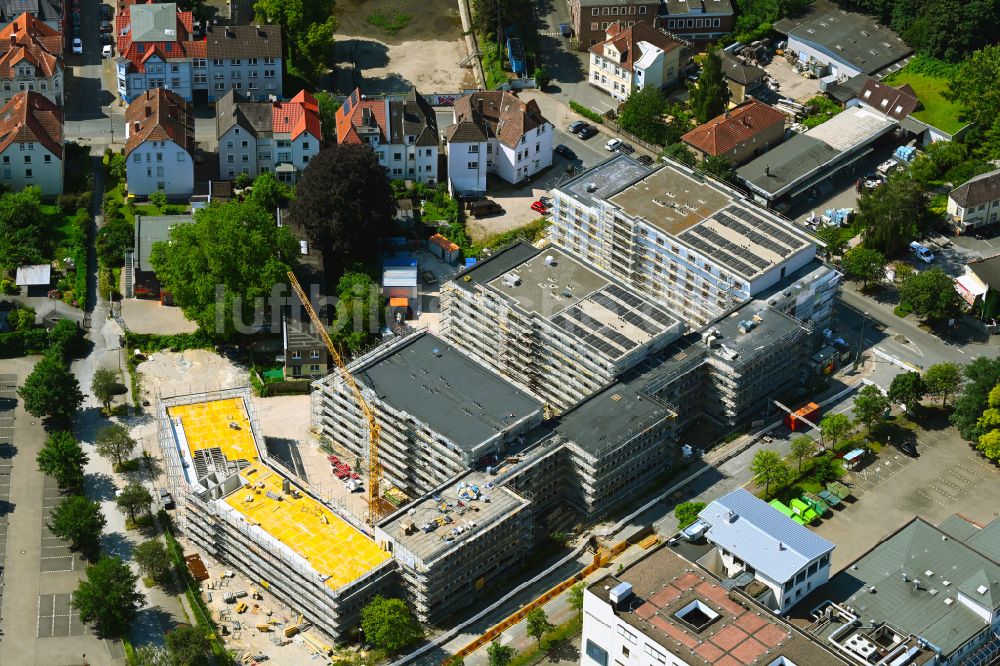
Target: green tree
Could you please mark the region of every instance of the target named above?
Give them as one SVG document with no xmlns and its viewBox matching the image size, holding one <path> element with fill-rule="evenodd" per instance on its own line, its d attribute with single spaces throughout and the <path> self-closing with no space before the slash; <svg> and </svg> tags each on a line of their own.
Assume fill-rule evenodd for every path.
<svg viewBox="0 0 1000 666">
<path fill-rule="evenodd" d="M 265 210 L 272 212 L 278 208 L 286 205 L 294 196 L 294 190 L 289 186 L 278 181 L 271 172 L 260 173 L 253 182 L 248 201 L 256 203 Z"/>
<path fill-rule="evenodd" d="M 118 374 L 114 371 L 106 368 L 100 368 L 95 371 L 92 381 L 91 391 L 95 398 L 100 401 L 107 413 L 110 409 L 111 403 L 119 388 Z"/>
<path fill-rule="evenodd" d="M 153 499 L 146 487 L 139 483 L 131 482 L 121 489 L 116 498 L 116 504 L 119 511 L 126 515 L 133 524 L 136 519 L 136 514 L 141 513 L 148 513 L 152 505 Z"/>
<path fill-rule="evenodd" d="M 1000 358 L 978 357 L 963 368 L 966 380 L 959 395 L 954 404 L 954 409 L 950 418 L 951 422 L 959 431 L 962 437 L 969 441 L 977 441 L 983 433 L 978 429 L 977 421 L 988 406 L 988 397 L 991 391 L 1000 381 Z"/>
<path fill-rule="evenodd" d="M 696 84 L 690 89 L 689 104 L 698 123 L 702 124 L 721 114 L 726 110 L 730 97 L 730 91 L 723 75 L 721 58 L 718 51 L 710 49 L 704 60 L 703 70 Z"/>
<path fill-rule="evenodd" d="M 618 116 L 618 121 L 622 128 L 647 142 L 654 143 L 663 143 L 667 130 L 663 117 L 667 107 L 667 99 L 657 86 L 648 86 L 636 91 L 632 92 L 625 101 Z"/>
<path fill-rule="evenodd" d="M 54 478 L 61 490 L 78 490 L 82 488 L 84 475 L 83 470 L 89 458 L 70 431 L 54 431 L 49 435 L 36 457 L 38 468 L 41 472 Z"/>
<path fill-rule="evenodd" d="M 36 313 L 35 309 L 24 305 L 20 305 L 9 312 L 7 318 L 7 322 L 12 331 L 22 332 L 35 327 Z"/>
<path fill-rule="evenodd" d="M 378 594 L 361 612 L 361 626 L 366 640 L 378 647 L 393 653 L 419 640 L 423 635 L 422 629 L 403 600 L 396 598 L 386 598 Z"/>
<path fill-rule="evenodd" d="M 735 171 L 730 163 L 725 157 L 717 156 L 707 156 L 698 166 L 698 170 L 716 177 L 720 180 L 727 182 L 733 182 L 735 179 Z"/>
<path fill-rule="evenodd" d="M 75 608 L 79 610 L 81 620 L 86 623 L 93 624 L 98 636 L 104 638 L 117 638 L 125 635 L 145 601 L 144 595 L 137 590 L 137 577 L 120 558 L 104 556 L 86 569 L 86 579 L 80 581 L 73 600 Z"/>
<path fill-rule="evenodd" d="M 127 164 L 124 154 L 116 153 L 111 158 L 109 164 L 109 176 L 117 183 L 122 183 L 126 181 L 127 175 Z"/>
<path fill-rule="evenodd" d="M 904 251 L 919 231 L 928 227 L 930 220 L 923 191 L 907 171 L 899 171 L 890 175 L 885 184 L 862 194 L 858 202 L 856 219 L 862 228 L 862 237 L 866 247 L 877 250 L 888 256 Z"/>
<path fill-rule="evenodd" d="M 843 254 L 847 246 L 848 242 L 840 231 L 839 227 L 829 224 L 822 224 L 817 228 L 816 233 L 817 238 L 825 244 L 824 252 L 828 260 L 834 256 Z"/>
<path fill-rule="evenodd" d="M 584 600 L 584 592 L 586 588 L 586 583 L 583 581 L 579 581 L 571 587 L 567 594 L 567 604 L 577 612 L 578 617 L 582 615 Z"/>
<path fill-rule="evenodd" d="M 949 97 L 964 107 L 963 119 L 976 123 L 982 128 L 992 127 L 995 119 L 1000 113 L 1000 91 L 997 87 L 996 82 L 1000 76 L 1000 45 L 991 45 L 976 51 L 960 65 L 953 75 L 949 83 Z"/>
<path fill-rule="evenodd" d="M 281 27 L 290 67 L 297 71 L 310 82 L 315 82 L 327 71 L 332 54 L 334 35 L 338 23 L 333 13 L 334 2 L 330 0 L 257 0 L 253 8 L 259 22 Z"/>
<path fill-rule="evenodd" d="M 71 495 L 63 498 L 53 511 L 47 524 L 48 529 L 55 535 L 70 542 L 73 548 L 78 550 L 89 558 L 99 553 L 99 540 L 106 521 L 99 504 L 79 495 Z"/>
<path fill-rule="evenodd" d="M 836 448 L 839 441 L 842 438 L 850 431 L 851 427 L 850 419 L 844 414 L 840 413 L 826 415 L 820 422 L 819 426 L 821 434 L 824 440 L 829 439 L 831 443 L 831 448 Z"/>
<path fill-rule="evenodd" d="M 534 69 L 532 77 L 534 79 L 539 90 L 544 90 L 548 85 L 551 79 L 551 77 L 547 69 L 543 66 L 539 66 Z"/>
<path fill-rule="evenodd" d="M 816 443 L 812 438 L 806 435 L 802 435 L 792 440 L 790 450 L 792 459 L 796 460 L 797 466 L 797 473 L 801 475 L 803 461 L 815 453 Z"/>
<path fill-rule="evenodd" d="M 150 539 L 136 546 L 133 550 L 132 557 L 142 573 L 157 582 L 162 582 L 166 580 L 171 572 L 172 560 L 164 545 L 159 539 Z"/>
<path fill-rule="evenodd" d="M 98 454 L 111 462 L 117 470 L 131 455 L 138 443 L 130 436 L 128 430 L 121 425 L 116 423 L 105 427 L 98 431 L 95 440 L 95 449 Z"/>
<path fill-rule="evenodd" d="M 823 484 L 836 479 L 841 475 L 842 471 L 837 462 L 830 457 L 826 456 L 817 459 L 811 469 L 811 475 L 818 483 Z"/>
<path fill-rule="evenodd" d="M 928 395 L 940 397 L 942 401 L 942 407 L 946 406 L 948 397 L 957 393 L 962 383 L 962 371 L 959 365 L 952 363 L 939 363 L 931 366 L 926 370 L 923 377 Z"/>
<path fill-rule="evenodd" d="M 172 660 L 170 655 L 165 648 L 153 645 L 146 644 L 135 648 L 135 663 L 138 666 L 177 666 Z"/>
<path fill-rule="evenodd" d="M 698 514 L 707 506 L 704 502 L 692 501 L 688 501 L 678 504 L 675 508 L 674 515 L 678 522 L 678 529 L 683 529 L 690 525 L 698 518 Z"/>
<path fill-rule="evenodd" d="M 384 303 L 382 291 L 370 275 L 362 272 L 365 267 L 358 265 L 342 275 L 337 285 L 337 318 L 330 330 L 331 339 L 337 344 L 345 346 L 356 353 L 379 332 Z"/>
<path fill-rule="evenodd" d="M 555 628 L 554 624 L 550 623 L 543 608 L 539 607 L 529 611 L 526 617 L 527 625 L 526 632 L 528 636 L 535 639 L 540 649 L 541 641 L 545 634 Z"/>
<path fill-rule="evenodd" d="M 166 193 L 161 188 L 149 194 L 149 202 L 154 206 L 160 209 L 164 208 L 167 203 L 167 198 Z"/>
<path fill-rule="evenodd" d="M 63 319 L 58 321 L 49 333 L 49 342 L 53 351 L 67 360 L 78 356 L 82 353 L 83 343 L 82 331 L 77 323 L 70 319 Z"/>
<path fill-rule="evenodd" d="M 336 112 L 341 106 L 339 101 L 334 97 L 332 93 L 325 91 L 319 91 L 314 94 L 318 104 L 322 135 L 322 139 L 325 146 L 336 142 Z"/>
<path fill-rule="evenodd" d="M 913 411 L 926 393 L 926 387 L 921 376 L 918 372 L 907 372 L 895 376 L 889 386 L 887 398 L 891 403 L 902 405 L 909 411 Z"/>
<path fill-rule="evenodd" d="M 870 284 L 878 284 L 886 279 L 886 258 L 880 251 L 859 245 L 849 250 L 844 254 L 841 265 L 847 278 L 862 282 L 862 290 L 867 290 Z"/>
<path fill-rule="evenodd" d="M 856 419 L 865 426 L 869 433 L 884 421 L 886 412 L 890 407 L 890 401 L 881 392 L 877 386 L 867 385 L 860 389 L 854 401 L 853 410 Z"/>
<path fill-rule="evenodd" d="M 47 419 L 51 424 L 57 427 L 69 425 L 83 401 L 83 396 L 76 378 L 69 370 L 65 362 L 59 357 L 47 355 L 37 363 L 18 391 L 26 410 L 35 417 Z"/>
<path fill-rule="evenodd" d="M 962 300 L 954 286 L 953 279 L 937 267 L 909 275 L 903 282 L 899 292 L 901 302 L 909 305 L 915 313 L 929 320 L 939 320 L 960 316 L 962 309 Z"/>
<path fill-rule="evenodd" d="M 170 231 L 170 241 L 153 244 L 150 260 L 165 291 L 170 291 L 186 317 L 198 324 L 201 331 L 227 339 L 236 334 L 238 325 L 261 320 L 270 304 L 263 300 L 271 297 L 276 285 L 287 285 L 287 273 L 298 255 L 298 245 L 287 227 L 277 227 L 270 213 L 255 203 L 230 201 L 198 210 L 193 223 L 176 225 Z"/>
<path fill-rule="evenodd" d="M 165 638 L 166 648 L 174 664 L 178 666 L 208 666 L 211 662 L 212 647 L 208 637 L 201 627 L 184 624 L 166 633 Z"/>
<path fill-rule="evenodd" d="M 488 661 L 489 666 L 508 666 L 513 659 L 516 653 L 512 647 L 502 644 L 498 641 L 493 641 L 487 649 Z"/>
<path fill-rule="evenodd" d="M 685 165 L 690 166 L 694 165 L 696 161 L 696 157 L 686 145 L 681 142 L 669 144 L 661 153 L 661 157 L 668 157 Z"/>
<path fill-rule="evenodd" d="M 453 655 L 447 659 L 447 666 L 465 666 L 464 658 L 457 655 Z"/>
<path fill-rule="evenodd" d="M 44 245 L 43 221 L 46 219 L 41 210 L 41 190 L 35 186 L 30 186 L 18 192 L 7 192 L 0 195 L 0 269 L 11 269 L 21 265 L 39 263 L 42 259 L 42 249 Z"/>
<path fill-rule="evenodd" d="M 325 270 L 328 280 L 340 275 L 345 268 L 357 262 L 370 263 L 377 257 L 380 240 L 390 227 L 395 216 L 396 204 L 385 170 L 379 163 L 374 152 L 366 145 L 344 145 L 325 148 L 309 162 L 296 186 L 296 196 L 289 206 L 289 214 L 292 221 L 303 226 L 311 238 L 324 252 Z"/>
<path fill-rule="evenodd" d="M 113 216 L 106 216 L 104 225 L 97 232 L 95 242 L 99 258 L 106 267 L 115 267 L 124 265 L 125 252 L 134 248 L 134 225 L 121 214 Z"/>
<path fill-rule="evenodd" d="M 750 466 L 754 481 L 757 486 L 763 486 L 765 499 L 770 498 L 770 488 L 775 487 L 780 487 L 788 481 L 790 474 L 790 470 L 777 452 L 767 449 L 760 449 L 754 454 Z"/>
</svg>

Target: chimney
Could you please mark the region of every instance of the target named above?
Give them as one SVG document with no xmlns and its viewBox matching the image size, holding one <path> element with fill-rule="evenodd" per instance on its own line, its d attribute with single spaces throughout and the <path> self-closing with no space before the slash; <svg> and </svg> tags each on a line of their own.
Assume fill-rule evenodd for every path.
<svg viewBox="0 0 1000 666">
<path fill-rule="evenodd" d="M 225 31 L 225 36 L 228 38 L 234 39 L 236 37 L 235 32 L 231 31 L 228 27 Z"/>
<path fill-rule="evenodd" d="M 770 176 L 770 169 L 769 165 L 766 165 L 765 168 L 765 174 L 766 176 Z"/>
<path fill-rule="evenodd" d="M 146 105 L 148 106 L 145 106 L 145 117 L 150 117 L 153 113 L 152 107 L 150 105 Z"/>
<path fill-rule="evenodd" d="M 11 34 L 10 39 L 10 46 L 15 48 L 16 44 L 16 39 L 17 39 L 15 34 Z"/>
<path fill-rule="evenodd" d="M 267 36 L 266 32 L 264 31 L 260 25 L 257 25 L 256 28 L 258 37 L 262 38 L 266 38 Z"/>
</svg>

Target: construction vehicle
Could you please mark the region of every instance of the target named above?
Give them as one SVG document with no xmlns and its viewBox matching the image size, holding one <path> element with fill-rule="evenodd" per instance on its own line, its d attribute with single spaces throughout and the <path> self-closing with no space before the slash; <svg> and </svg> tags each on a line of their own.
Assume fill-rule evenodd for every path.
<svg viewBox="0 0 1000 666">
<path fill-rule="evenodd" d="M 381 466 L 379 460 L 380 425 L 374 412 L 364 398 L 358 386 L 330 338 L 324 325 L 319 318 L 293 272 L 287 272 L 290 284 L 310 318 L 316 333 L 321 337 L 340 373 L 367 421 L 369 430 L 368 493 L 369 524 L 374 526 L 382 516 L 380 501 L 380 488 Z"/>
<path fill-rule="evenodd" d="M 235 609 L 237 613 L 241 614 L 245 612 L 248 608 L 248 605 L 244 602 L 241 601 L 236 605 Z"/>
<path fill-rule="evenodd" d="M 257 630 L 261 632 L 268 632 L 272 631 L 271 625 L 267 623 L 260 623 L 256 625 Z"/>
<path fill-rule="evenodd" d="M 297 634 L 300 630 L 301 625 L 303 620 L 303 616 L 301 613 L 296 624 L 287 626 L 284 630 L 284 635 L 286 638 L 290 638 Z"/>
</svg>

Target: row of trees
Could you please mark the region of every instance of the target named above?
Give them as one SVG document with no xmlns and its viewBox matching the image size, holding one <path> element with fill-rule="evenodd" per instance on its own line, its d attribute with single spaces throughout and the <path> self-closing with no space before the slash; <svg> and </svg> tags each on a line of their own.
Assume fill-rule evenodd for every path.
<svg viewBox="0 0 1000 666">
<path fill-rule="evenodd" d="M 338 23 L 333 13 L 334 0 L 257 0 L 253 6 L 257 21 L 281 27 L 286 58 L 290 61 L 288 68 L 314 84 L 330 67 L 333 52 L 334 34 Z"/>
</svg>

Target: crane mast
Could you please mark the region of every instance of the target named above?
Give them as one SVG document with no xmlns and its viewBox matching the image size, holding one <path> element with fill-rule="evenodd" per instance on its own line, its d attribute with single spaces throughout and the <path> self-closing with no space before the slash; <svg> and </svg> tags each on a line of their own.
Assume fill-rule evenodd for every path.
<svg viewBox="0 0 1000 666">
<path fill-rule="evenodd" d="M 289 271 L 287 276 L 293 289 L 309 316 L 313 326 L 325 345 L 340 374 L 368 423 L 369 433 L 368 491 L 367 496 L 368 502 L 369 524 L 374 525 L 381 516 L 379 482 L 381 475 L 381 466 L 379 460 L 380 427 L 375 414 L 363 396 L 353 376 L 351 375 L 329 336 L 325 327 L 319 318 L 293 272 Z"/>
</svg>

